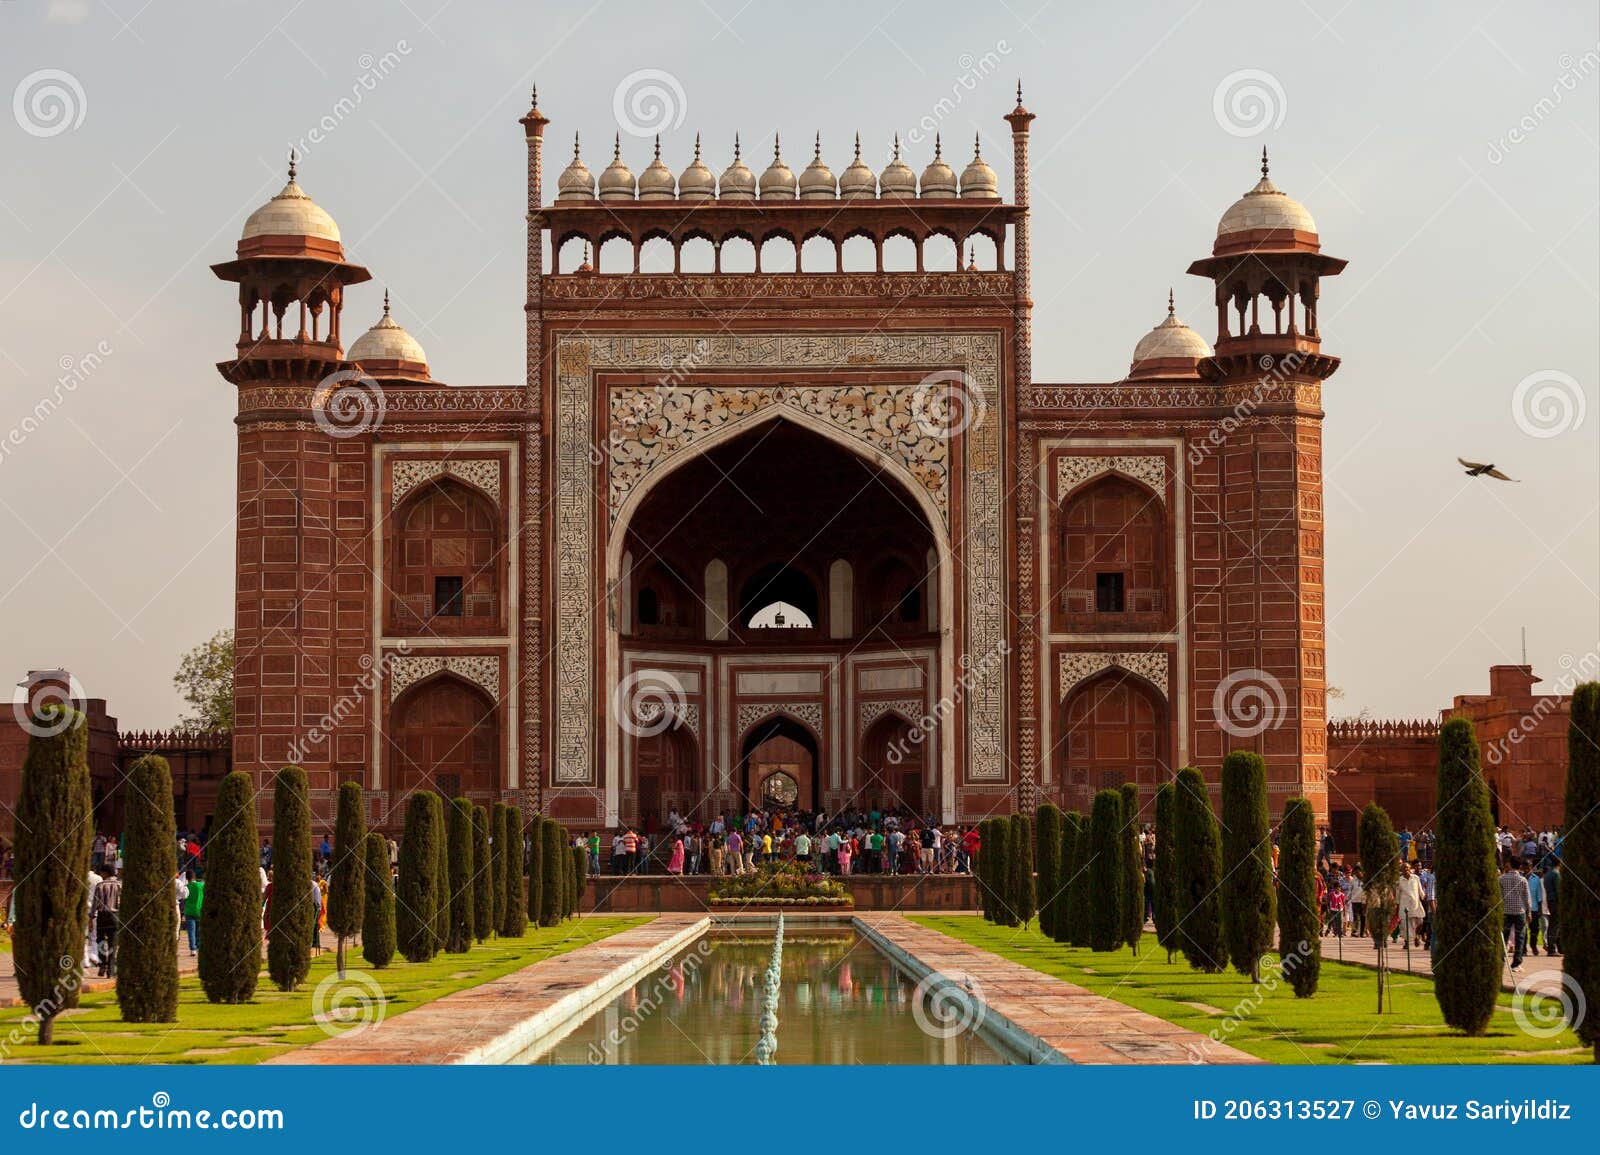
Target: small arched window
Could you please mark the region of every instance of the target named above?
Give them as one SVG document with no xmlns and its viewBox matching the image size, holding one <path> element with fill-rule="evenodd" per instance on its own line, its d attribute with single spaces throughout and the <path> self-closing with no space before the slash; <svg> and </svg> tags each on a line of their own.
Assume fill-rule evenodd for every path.
<svg viewBox="0 0 1600 1155">
<path fill-rule="evenodd" d="M 638 594 L 637 605 L 637 621 L 642 626 L 653 626 L 659 624 L 659 599 L 655 590 L 647 587 L 640 590 Z"/>
</svg>

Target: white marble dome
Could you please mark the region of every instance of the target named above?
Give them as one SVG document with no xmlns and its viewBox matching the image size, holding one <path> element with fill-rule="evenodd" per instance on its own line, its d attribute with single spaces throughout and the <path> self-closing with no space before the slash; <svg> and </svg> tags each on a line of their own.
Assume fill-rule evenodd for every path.
<svg viewBox="0 0 1600 1155">
<path fill-rule="evenodd" d="M 864 199 L 875 198 L 877 194 L 877 180 L 871 169 L 861 159 L 859 134 L 856 134 L 854 157 L 849 166 L 841 173 L 839 181 L 839 193 L 843 199 Z"/>
<path fill-rule="evenodd" d="M 965 199 L 999 199 L 998 180 L 994 170 L 981 156 L 979 138 L 975 135 L 973 159 L 963 171 L 960 181 L 960 196 Z"/>
<path fill-rule="evenodd" d="M 1176 360 L 1197 361 L 1213 356 L 1213 350 L 1204 338 L 1176 317 L 1173 299 L 1169 293 L 1168 313 L 1165 319 L 1140 339 L 1135 348 L 1132 360 L 1134 368 L 1145 362 Z"/>
<path fill-rule="evenodd" d="M 1317 229 L 1314 219 L 1304 206 L 1278 189 L 1269 179 L 1266 151 L 1263 150 L 1261 179 L 1251 190 L 1229 207 L 1218 223 L 1217 237 L 1259 230 L 1289 230 L 1316 235 Z"/>
<path fill-rule="evenodd" d="M 270 236 L 291 236 L 316 238 L 336 243 L 342 241 L 339 229 L 332 217 L 309 197 L 295 181 L 295 166 L 291 161 L 288 183 L 276 196 L 250 214 L 241 233 L 241 241 Z"/>
<path fill-rule="evenodd" d="M 699 200 L 710 199 L 716 196 L 717 184 L 715 174 L 701 161 L 701 140 L 697 133 L 693 161 L 683 170 L 678 179 L 679 198 L 685 200 Z"/>
<path fill-rule="evenodd" d="M 635 181 L 632 173 L 620 155 L 620 133 L 615 138 L 613 160 L 601 173 L 599 179 L 599 197 L 600 201 L 631 200 L 635 199 Z"/>
<path fill-rule="evenodd" d="M 900 157 L 900 143 L 896 133 L 892 158 L 879 175 L 880 194 L 887 196 L 915 197 L 917 192 L 917 181 L 915 173 Z"/>
<path fill-rule="evenodd" d="M 797 182 L 794 174 L 781 157 L 779 140 L 775 136 L 773 160 L 761 176 L 759 182 L 760 197 L 764 200 L 791 201 L 796 199 Z"/>
<path fill-rule="evenodd" d="M 386 292 L 383 314 L 379 321 L 354 341 L 345 355 L 348 361 L 399 361 L 426 365 L 426 356 L 421 344 L 391 318 L 388 296 Z"/>
<path fill-rule="evenodd" d="M 756 181 L 753 172 L 742 162 L 739 138 L 736 133 L 734 156 L 733 161 L 722 174 L 719 182 L 718 193 L 720 199 L 735 201 L 747 201 L 755 199 Z"/>
<path fill-rule="evenodd" d="M 958 190 L 956 173 L 942 158 L 942 143 L 936 134 L 936 143 L 935 156 L 922 173 L 920 183 L 920 196 L 924 198 L 952 198 L 957 196 Z"/>
<path fill-rule="evenodd" d="M 639 201 L 654 201 L 673 200 L 676 196 L 676 180 L 671 171 L 661 159 L 659 134 L 655 140 L 653 159 L 637 178 L 638 197 Z"/>
<path fill-rule="evenodd" d="M 813 159 L 801 173 L 799 179 L 799 194 L 801 200 L 837 199 L 837 183 L 834 174 L 820 156 L 820 133 L 818 133 L 815 142 Z"/>
<path fill-rule="evenodd" d="M 594 178 L 580 157 L 578 136 L 575 134 L 572 160 L 559 176 L 558 183 L 557 201 L 563 202 L 580 201 L 591 201 L 595 199 Z"/>
</svg>

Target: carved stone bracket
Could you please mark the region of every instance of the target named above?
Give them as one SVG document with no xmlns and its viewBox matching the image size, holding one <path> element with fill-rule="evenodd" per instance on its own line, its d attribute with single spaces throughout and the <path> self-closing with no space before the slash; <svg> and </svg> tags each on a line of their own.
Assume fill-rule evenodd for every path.
<svg viewBox="0 0 1600 1155">
<path fill-rule="evenodd" d="M 1170 655 L 1162 651 L 1131 652 L 1121 651 L 1104 651 L 1092 652 L 1074 651 L 1059 654 L 1059 700 L 1064 701 L 1073 689 L 1082 683 L 1108 669 L 1115 668 L 1134 673 L 1153 685 L 1166 697 L 1169 693 Z"/>
</svg>

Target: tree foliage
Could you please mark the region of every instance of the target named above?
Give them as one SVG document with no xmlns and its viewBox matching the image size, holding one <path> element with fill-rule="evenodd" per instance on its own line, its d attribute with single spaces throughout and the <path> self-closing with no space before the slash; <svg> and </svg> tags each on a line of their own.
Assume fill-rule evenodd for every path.
<svg viewBox="0 0 1600 1155">
<path fill-rule="evenodd" d="M 24 762 L 14 821 L 15 916 L 13 965 L 22 998 L 38 1019 L 40 1045 L 52 1044 L 55 1015 L 78 1005 L 88 908 L 87 877 L 92 840 L 92 800 L 87 755 L 87 722 L 82 714 L 64 705 L 50 704 L 31 714 L 35 724 Z"/>
<path fill-rule="evenodd" d="M 1123 862 L 1126 846 L 1122 796 L 1119 790 L 1107 789 L 1096 792 L 1091 813 L 1088 874 L 1093 903 L 1089 931 L 1091 949 L 1100 952 L 1115 950 L 1123 944 L 1123 891 L 1126 884 L 1126 870 Z"/>
<path fill-rule="evenodd" d="M 537 927 L 543 924 L 543 882 L 545 867 L 543 843 L 544 819 L 535 814 L 530 820 L 525 831 L 527 840 L 526 857 L 527 876 L 526 887 L 526 907 L 528 921 Z"/>
<path fill-rule="evenodd" d="M 1122 932 L 1124 940 L 1136 954 L 1144 923 L 1144 870 L 1143 857 L 1139 841 L 1140 813 L 1138 784 L 1129 782 L 1121 786 L 1124 826 L 1124 848 L 1123 852 L 1124 884 L 1122 899 Z"/>
<path fill-rule="evenodd" d="M 1062 814 L 1055 805 L 1047 802 L 1037 808 L 1035 816 L 1034 841 L 1038 875 L 1037 882 L 1038 916 L 1040 931 L 1048 937 L 1054 938 L 1057 915 L 1063 908 L 1061 889 L 1062 879 Z"/>
<path fill-rule="evenodd" d="M 1276 920 L 1265 760 L 1257 753 L 1237 750 L 1225 756 L 1222 767 L 1222 922 L 1229 956 L 1235 969 L 1259 982 L 1261 956 L 1271 949 Z"/>
<path fill-rule="evenodd" d="M 525 932 L 527 920 L 524 892 L 524 876 L 526 869 L 521 819 L 518 807 L 508 803 L 497 803 L 495 811 L 499 823 L 497 839 L 504 847 L 503 861 L 504 865 L 502 915 L 499 931 L 502 937 L 521 937 Z"/>
<path fill-rule="evenodd" d="M 1558 897 L 1563 973 L 1574 981 L 1584 997 L 1572 1000 L 1575 1033 L 1594 1048 L 1596 1061 L 1600 1063 L 1600 817 L 1600 706 L 1600 681 L 1577 685 L 1572 696 L 1568 734 L 1568 768 L 1565 796 L 1565 817 Z"/>
<path fill-rule="evenodd" d="M 1435 995 L 1446 1023 L 1470 1035 L 1481 1035 L 1492 1021 L 1500 991 L 1503 961 L 1503 908 L 1496 867 L 1496 828 L 1472 722 L 1454 717 L 1442 726 L 1438 738 L 1436 841 L 1434 859 L 1436 905 L 1434 914 L 1432 951 Z"/>
<path fill-rule="evenodd" d="M 1056 942 L 1066 944 L 1071 942 L 1072 902 L 1072 886 L 1077 867 L 1077 841 L 1083 817 L 1076 811 L 1068 811 L 1060 816 L 1059 857 L 1055 906 L 1048 934 Z"/>
<path fill-rule="evenodd" d="M 347 939 L 362 931 L 366 890 L 366 828 L 363 791 L 359 783 L 350 781 L 341 784 L 337 796 L 335 831 L 327 904 L 327 925 L 336 936 L 336 969 L 339 976 L 344 976 Z"/>
<path fill-rule="evenodd" d="M 474 805 L 471 810 L 472 880 L 472 937 L 479 942 L 487 940 L 496 928 L 494 873 L 488 829 L 488 813 L 486 807 Z"/>
<path fill-rule="evenodd" d="M 176 839 L 171 772 L 167 760 L 151 753 L 133 762 L 125 782 L 124 864 L 117 944 L 117 996 L 123 1022 L 164 1023 L 177 1021 L 179 978 L 176 949 L 177 919 L 175 880 L 177 870 Z"/>
<path fill-rule="evenodd" d="M 436 930 L 438 844 L 442 837 L 438 822 L 437 795 L 419 789 L 410 796 L 405 817 L 399 858 L 395 913 L 397 944 L 401 954 L 412 963 L 424 962 L 432 958 L 438 949 Z"/>
<path fill-rule="evenodd" d="M 432 794 L 432 804 L 435 808 L 439 837 L 435 846 L 434 881 L 436 899 L 434 907 L 434 953 L 447 949 L 449 940 L 452 905 L 452 892 L 449 855 L 450 851 L 449 823 L 448 814 L 452 802 L 441 795 Z"/>
<path fill-rule="evenodd" d="M 1071 946 L 1087 949 L 1091 945 L 1093 914 L 1095 899 L 1091 887 L 1091 815 L 1081 815 L 1077 825 L 1070 862 L 1068 893 L 1067 929 Z"/>
<path fill-rule="evenodd" d="M 474 903 L 475 897 L 475 880 L 473 804 L 465 796 L 452 799 L 447 826 L 450 895 L 449 928 L 445 949 L 451 953 L 464 953 L 470 949 L 475 929 Z"/>
<path fill-rule="evenodd" d="M 388 966 L 394 955 L 396 945 L 395 896 L 387 841 L 380 832 L 367 833 L 364 844 L 362 945 L 363 958 L 375 969 L 382 969 Z"/>
<path fill-rule="evenodd" d="M 572 876 L 572 891 L 569 907 L 569 916 L 575 916 L 581 913 L 587 887 L 588 867 L 588 858 L 587 849 L 580 845 L 572 848 L 573 871 Z"/>
<path fill-rule="evenodd" d="M 1037 903 L 1034 870 L 1033 833 L 1032 824 L 1026 814 L 1014 813 L 1009 818 L 1008 846 L 1009 852 L 1008 881 L 1010 910 L 1017 924 L 1026 927 L 1034 917 Z"/>
<path fill-rule="evenodd" d="M 249 772 L 233 770 L 220 783 L 210 834 L 205 846 L 206 884 L 200 919 L 199 977 L 205 994 L 211 1003 L 230 1004 L 249 1002 L 255 994 L 261 963 L 262 943 L 260 858 L 256 840 L 257 818 L 254 783 Z"/>
<path fill-rule="evenodd" d="M 185 653 L 173 678 L 173 684 L 190 708 L 175 728 L 188 731 L 232 730 L 233 724 L 234 631 L 230 628 L 220 630 L 207 641 L 197 645 Z"/>
<path fill-rule="evenodd" d="M 1286 801 L 1280 830 L 1276 912 L 1280 963 L 1297 997 L 1306 998 L 1314 994 L 1319 983 L 1321 918 L 1316 889 L 1317 836 L 1314 810 L 1309 799 L 1297 797 Z"/>
<path fill-rule="evenodd" d="M 290 764 L 277 772 L 274 787 L 272 882 L 267 956 L 269 977 L 280 990 L 293 992 L 309 973 L 311 943 L 321 905 L 320 896 L 314 897 L 308 785 L 305 770 Z"/>
<path fill-rule="evenodd" d="M 1210 803 L 1205 781 L 1199 770 L 1191 767 L 1181 770 L 1175 780 L 1174 843 L 1176 890 L 1176 930 L 1179 946 L 1190 966 L 1205 973 L 1218 973 L 1226 969 L 1228 957 L 1222 933 L 1219 889 L 1221 881 L 1221 854 L 1216 818 Z"/>
<path fill-rule="evenodd" d="M 542 873 L 540 891 L 540 925 L 546 927 L 556 926 L 565 916 L 565 879 L 569 869 L 564 827 L 554 819 L 543 818 L 540 838 L 542 863 Z"/>
<path fill-rule="evenodd" d="M 1168 963 L 1172 962 L 1180 946 L 1177 930 L 1177 881 L 1175 852 L 1175 816 L 1176 798 L 1174 784 L 1169 781 L 1158 788 L 1155 801 L 1154 919 L 1158 944 L 1167 951 Z"/>
<path fill-rule="evenodd" d="M 495 802 L 486 810 L 483 817 L 488 842 L 489 880 L 490 892 L 488 904 L 488 915 L 491 933 L 498 934 L 505 921 L 507 849 L 503 835 L 502 803 Z"/>
</svg>

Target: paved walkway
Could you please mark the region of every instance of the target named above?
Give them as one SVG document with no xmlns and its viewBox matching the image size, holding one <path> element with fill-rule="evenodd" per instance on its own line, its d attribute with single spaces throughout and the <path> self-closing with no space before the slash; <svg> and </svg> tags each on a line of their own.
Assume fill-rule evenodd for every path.
<svg viewBox="0 0 1600 1155">
<path fill-rule="evenodd" d="M 275 1064 L 446 1064 L 507 1062 L 526 1049 L 532 1039 L 600 997 L 602 988 L 625 986 L 698 935 L 707 921 L 703 914 L 664 914 L 643 925 L 432 1002 L 360 1030 L 352 1030 L 268 1061 Z"/>
<path fill-rule="evenodd" d="M 1561 989 L 1561 958 L 1530 954 L 1526 958 L 1522 970 L 1515 975 L 1511 973 L 1508 961 L 1502 976 L 1502 987 L 1510 992 L 1520 988 L 1544 995 L 1559 996 Z M 1341 941 L 1331 935 L 1320 939 L 1322 959 L 1334 961 L 1341 961 L 1376 968 L 1376 952 L 1371 939 L 1347 937 Z M 1410 973 L 1432 977 L 1432 967 L 1428 947 L 1412 947 L 1409 963 Z M 1387 953 L 1387 963 L 1392 974 L 1405 974 L 1408 970 L 1406 951 L 1398 944 L 1392 944 Z"/>
<path fill-rule="evenodd" d="M 1069 1062 L 1088 1064 L 1259 1064 L 1262 1060 L 1197 1033 L 912 922 L 900 914 L 857 914 L 856 922 L 928 970 L 970 987 L 985 1003 L 988 1014 L 1044 1041 Z"/>
</svg>

